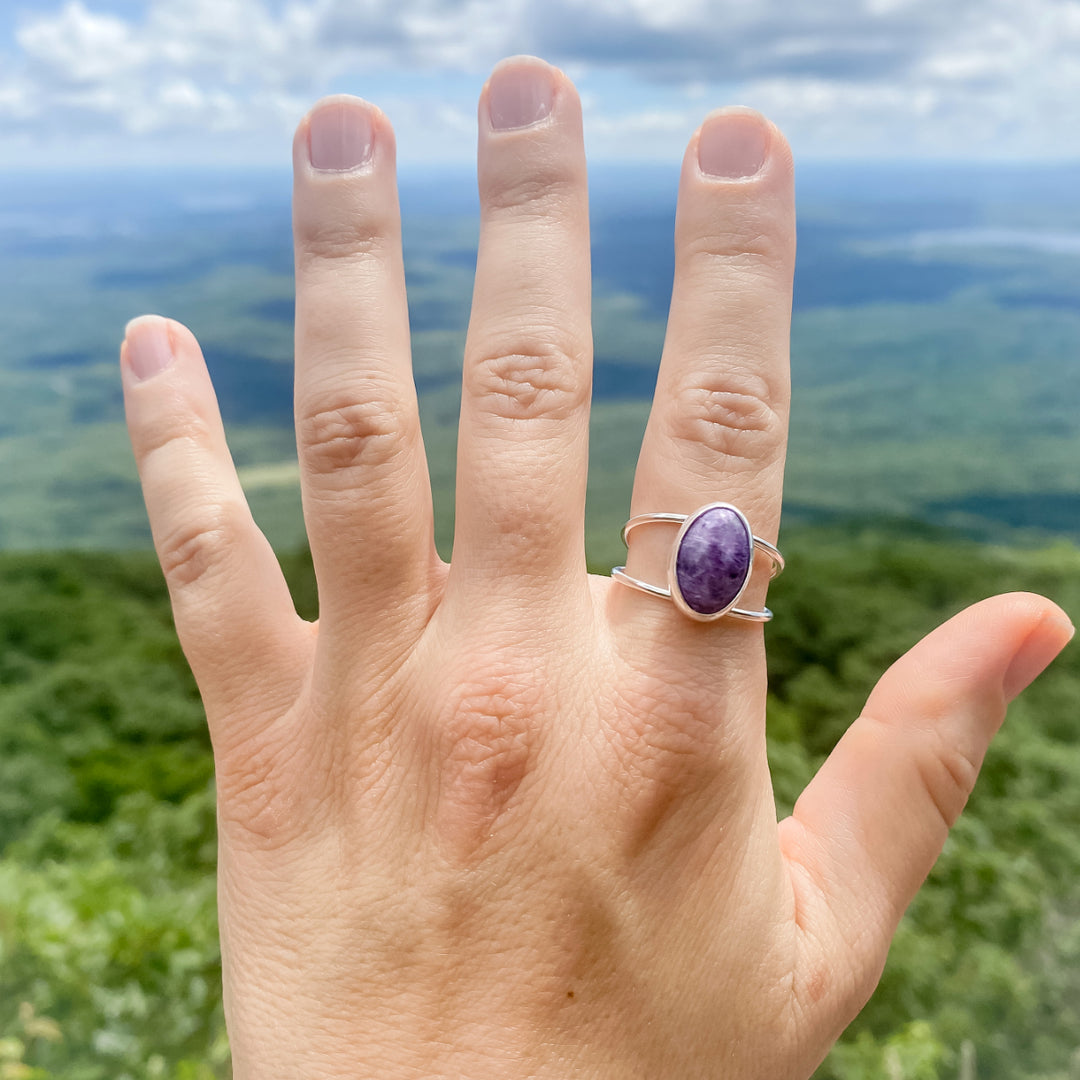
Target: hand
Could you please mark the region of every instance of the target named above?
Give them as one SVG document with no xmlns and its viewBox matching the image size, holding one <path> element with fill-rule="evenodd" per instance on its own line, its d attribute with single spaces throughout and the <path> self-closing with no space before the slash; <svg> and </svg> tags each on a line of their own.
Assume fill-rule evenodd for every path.
<svg viewBox="0 0 1080 1080">
<path fill-rule="evenodd" d="M 873 990 L 895 927 L 964 804 L 1006 704 L 1064 646 L 1072 627 L 1054 604 L 1033 595 L 1000 596 L 961 613 L 896 662 L 788 819 L 777 825 L 765 753 L 765 660 L 761 626 L 732 619 L 694 623 L 669 603 L 586 573 L 583 538 L 591 341 L 587 197 L 579 99 L 565 75 L 533 58 L 501 63 L 481 93 L 479 112 L 480 246 L 464 366 L 453 561 L 447 567 L 433 549 L 431 498 L 413 388 L 391 127 L 379 110 L 350 97 L 323 100 L 300 125 L 295 140 L 296 412 L 305 517 L 321 595 L 318 625 L 298 619 L 271 549 L 252 521 L 230 459 L 210 382 L 195 339 L 182 325 L 153 316 L 133 322 L 122 351 L 127 413 L 158 553 L 169 584 L 178 631 L 203 693 L 216 756 L 220 827 L 219 892 L 227 1018 L 237 1078 L 806 1078 Z M 674 295 L 656 394 L 637 469 L 631 513 L 686 512 L 720 498 L 739 505 L 760 537 L 777 540 L 788 406 L 788 337 L 795 239 L 791 153 L 778 129 L 748 109 L 712 113 L 689 142 L 679 187 Z M 674 531 L 655 526 L 635 533 L 628 571 L 661 582 Z M 759 564 L 743 607 L 763 603 L 765 567 Z"/>
</svg>

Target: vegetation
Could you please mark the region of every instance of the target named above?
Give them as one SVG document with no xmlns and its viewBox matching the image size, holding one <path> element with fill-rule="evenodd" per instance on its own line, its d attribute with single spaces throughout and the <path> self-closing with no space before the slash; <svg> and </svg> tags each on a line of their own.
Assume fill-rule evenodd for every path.
<svg viewBox="0 0 1080 1080">
<path fill-rule="evenodd" d="M 0 556 L 0 1077 L 4 1080 L 214 1080 L 228 1075 L 215 912 L 215 822 L 210 750 L 197 694 L 173 634 L 164 589 L 149 555 L 37 554 Z M 1016 704 L 989 756 L 975 796 L 901 928 L 879 991 L 819 1072 L 819 1080 L 1076 1080 L 1080 1057 L 1080 653 L 1068 653 Z M 780 617 L 768 629 L 771 661 L 770 744 L 778 806 L 783 813 L 861 704 L 881 669 L 935 624 L 988 591 L 1024 588 L 1047 593 L 1074 612 L 1080 610 L 1080 552 L 1066 545 L 1040 550 L 992 549 L 913 528 L 847 525 L 844 529 L 799 529 L 785 538 L 791 572 L 777 581 L 771 600 Z M 314 614 L 314 582 L 308 558 L 298 555 L 284 561 L 300 610 Z"/>
<path fill-rule="evenodd" d="M 1080 1075 L 1080 723 L 1080 655 L 1070 649 L 1017 701 L 987 756 L 975 794 L 900 928 L 880 988 L 818 1073 L 818 1080 L 975 1080 L 1073 1080 Z M 983 548 L 932 534 L 902 537 L 871 529 L 852 541 L 848 529 L 833 534 L 813 532 L 791 537 L 785 546 L 794 574 L 777 580 L 770 605 L 782 615 L 769 628 L 771 677 L 770 744 L 778 803 L 783 813 L 860 707 L 870 687 L 888 663 L 944 618 L 991 592 L 1024 589 L 1049 595 L 1075 614 L 1080 608 L 1080 553 L 1067 545 L 1040 551 Z"/>
</svg>

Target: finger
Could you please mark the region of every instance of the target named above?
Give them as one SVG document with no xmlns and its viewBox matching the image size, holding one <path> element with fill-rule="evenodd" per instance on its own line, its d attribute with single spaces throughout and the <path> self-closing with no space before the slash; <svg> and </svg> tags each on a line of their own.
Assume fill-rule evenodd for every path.
<svg viewBox="0 0 1080 1080">
<path fill-rule="evenodd" d="M 655 396 L 635 476 L 632 513 L 688 513 L 711 501 L 727 501 L 741 508 L 755 534 L 775 543 L 779 522 L 789 398 L 789 347 L 791 291 L 795 249 L 793 171 L 790 150 L 778 129 L 751 109 L 724 109 L 709 116 L 689 143 L 682 168 L 675 232 L 676 266 L 670 315 Z M 664 585 L 675 528 L 656 525 L 635 530 L 626 566 L 633 576 Z M 760 607 L 768 574 L 761 565 L 742 606 Z M 670 607 L 632 595 L 636 606 L 670 622 Z"/>
<path fill-rule="evenodd" d="M 299 125 L 294 142 L 294 233 L 296 276 L 296 414 L 305 519 L 319 586 L 321 624 L 325 633 L 340 622 L 362 622 L 361 647 L 384 632 L 374 613 L 393 610 L 394 618 L 384 631 L 395 635 L 427 604 L 427 586 L 434 560 L 431 499 L 412 374 L 395 168 L 395 141 L 389 122 L 379 110 L 356 98 L 341 96 L 321 101 Z"/>
<path fill-rule="evenodd" d="M 1072 627 L 1062 610 L 1040 596 L 1019 593 L 995 597 L 968 608 L 929 635 L 888 670 L 871 695 L 861 718 L 848 730 L 780 827 L 782 848 L 789 861 L 803 925 L 823 955 L 847 955 L 859 976 L 849 1008 L 857 1009 L 875 985 L 898 921 L 941 851 L 947 835 L 971 793 L 989 743 L 1002 722 L 1007 703 L 1048 665 L 1072 636 Z"/>
<path fill-rule="evenodd" d="M 169 588 L 178 635 L 200 687 L 212 725 L 222 715 L 238 727 L 252 688 L 260 687 L 260 703 L 271 702 L 276 688 L 285 696 L 295 692 L 300 660 L 310 637 L 308 626 L 297 616 L 274 553 L 253 520 L 230 457 L 214 392 L 197 341 L 183 325 L 157 316 L 146 316 L 129 323 L 120 354 L 127 420 L 157 553 Z"/>
<path fill-rule="evenodd" d="M 574 87 L 560 71 L 533 57 L 517 57 L 497 66 L 480 96 L 478 161 L 481 225 L 473 304 L 466 346 L 458 456 L 455 547 L 450 583 L 482 577 L 487 589 L 532 580 L 547 589 L 569 577 L 569 586 L 585 599 L 584 506 L 587 465 L 588 408 L 591 380 L 590 278 L 587 190 L 580 103 Z"/>
</svg>

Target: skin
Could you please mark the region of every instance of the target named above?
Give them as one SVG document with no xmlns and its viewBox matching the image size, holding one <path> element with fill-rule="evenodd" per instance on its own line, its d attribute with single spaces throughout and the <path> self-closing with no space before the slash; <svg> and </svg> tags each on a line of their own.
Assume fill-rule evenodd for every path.
<svg viewBox="0 0 1080 1080">
<path fill-rule="evenodd" d="M 566 75 L 531 57 L 501 63 L 481 93 L 479 112 L 480 249 L 464 364 L 453 561 L 446 566 L 433 548 L 431 496 L 413 389 L 391 126 L 382 112 L 353 98 L 322 101 L 300 125 L 295 140 L 296 410 L 305 517 L 319 584 L 321 619 L 314 625 L 297 617 L 273 553 L 252 520 L 226 448 L 220 416 L 197 342 L 183 325 L 151 315 L 130 323 L 121 355 L 129 427 L 180 637 L 203 693 L 216 759 L 219 806 L 219 897 L 227 1020 L 237 1078 L 807 1078 L 875 987 L 896 925 L 965 803 L 1007 704 L 1064 646 L 1073 628 L 1051 601 L 1024 593 L 991 598 L 957 615 L 893 665 L 788 819 L 777 824 L 765 754 L 765 661 L 762 626 L 730 619 L 696 624 L 669 603 L 586 573 L 583 536 L 591 350 L 587 200 L 579 98 Z M 656 394 L 638 465 L 631 512 L 687 512 L 719 498 L 739 505 L 760 537 L 777 540 L 788 412 L 788 346 L 794 243 L 792 156 L 780 131 L 748 109 L 709 115 L 687 146 L 678 198 L 675 290 Z M 314 118 L 325 108 L 363 111 L 374 135 L 371 160 L 352 170 L 316 171 L 309 158 Z M 492 128 L 492 94 L 526 70 L 550 85 L 551 112 L 529 127 Z M 634 533 L 629 572 L 662 583 L 674 532 L 661 525 Z M 761 169 L 729 180 L 702 171 L 724 139 L 744 156 L 760 147 Z M 741 606 L 764 602 L 763 560 Z"/>
</svg>

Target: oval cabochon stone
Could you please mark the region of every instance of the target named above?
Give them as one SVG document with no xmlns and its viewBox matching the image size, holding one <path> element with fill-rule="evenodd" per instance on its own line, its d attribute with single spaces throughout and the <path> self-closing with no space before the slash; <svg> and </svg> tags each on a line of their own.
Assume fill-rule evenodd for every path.
<svg viewBox="0 0 1080 1080">
<path fill-rule="evenodd" d="M 703 509 L 690 523 L 683 534 L 676 556 L 675 572 L 678 589 L 688 607 L 702 615 L 715 615 L 733 604 L 745 585 L 751 570 L 753 546 L 752 535 L 744 520 L 731 507 L 716 506 Z"/>
</svg>

